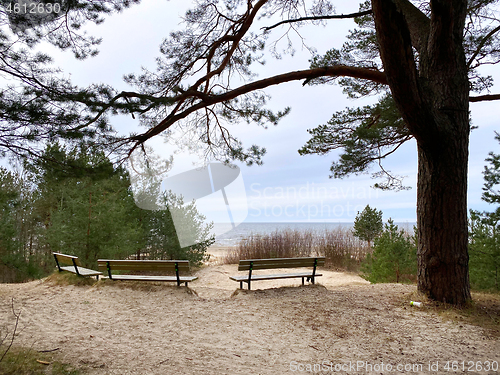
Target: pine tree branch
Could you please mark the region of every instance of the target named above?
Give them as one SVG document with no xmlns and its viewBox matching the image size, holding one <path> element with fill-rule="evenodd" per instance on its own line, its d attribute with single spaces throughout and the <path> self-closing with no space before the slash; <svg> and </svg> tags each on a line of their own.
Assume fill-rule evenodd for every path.
<svg viewBox="0 0 500 375">
<path fill-rule="evenodd" d="M 179 113 L 175 110 L 157 125 L 144 133 L 133 136 L 128 140 L 136 143 L 132 150 L 142 143 L 166 130 L 176 122 L 199 110 L 213 105 L 231 100 L 239 96 L 258 90 L 264 89 L 271 86 L 298 80 L 304 80 L 309 81 L 316 78 L 323 77 L 337 77 L 346 76 L 360 79 L 364 79 L 383 84 L 387 84 L 387 79 L 384 72 L 372 69 L 351 67 L 340 65 L 335 66 L 320 68 L 291 72 L 271 77 L 244 85 L 240 87 L 218 95 L 198 95 L 198 92 L 191 92 L 192 97 L 198 97 L 200 101 Z M 500 95 L 486 95 L 470 98 L 470 102 L 476 102 L 490 100 L 500 100 Z M 190 92 L 186 91 L 183 95 L 183 100 L 185 97 Z M 126 94 L 133 96 L 130 92 Z"/>
<path fill-rule="evenodd" d="M 296 19 L 289 20 L 285 20 L 271 26 L 262 28 L 263 30 L 268 31 L 277 27 L 284 24 L 294 23 L 298 22 L 307 21 L 323 20 L 338 19 L 346 19 L 359 17 L 367 15 L 372 14 L 371 8 L 370 10 L 363 11 L 355 13 L 349 14 L 336 15 L 324 16 L 315 16 L 303 17 Z"/>
<path fill-rule="evenodd" d="M 157 125 L 146 132 L 132 137 L 129 140 L 137 143 L 130 152 L 136 149 L 135 148 L 149 139 L 159 134 L 167 129 L 176 122 L 199 110 L 207 107 L 216 104 L 231 100 L 239 96 L 275 85 L 298 80 L 309 80 L 321 77 L 336 77 L 347 76 L 349 77 L 368 80 L 383 84 L 387 84 L 385 73 L 374 69 L 362 68 L 340 65 L 334 66 L 311 69 L 286 73 L 250 83 L 224 93 L 217 95 L 205 95 L 200 101 L 179 113 L 175 110 Z"/>
<path fill-rule="evenodd" d="M 487 34 L 481 41 L 473 55 L 472 55 L 467 63 L 467 67 L 470 69 L 474 60 L 479 54 L 486 43 L 491 39 L 494 34 L 500 31 L 500 26 L 498 26 Z"/>
<path fill-rule="evenodd" d="M 483 95 L 469 98 L 469 102 L 476 102 L 487 101 L 500 100 L 500 94 L 493 94 L 489 95 Z"/>
<path fill-rule="evenodd" d="M 381 57 L 393 97 L 397 106 L 412 134 L 416 135 L 421 132 L 427 133 L 432 120 L 426 103 L 422 98 L 421 88 L 419 82 L 419 76 L 413 50 L 413 43 L 408 23 L 408 19 L 401 11 L 394 1 L 378 0 L 373 0 L 372 4 L 379 48 Z M 422 124 L 427 124 L 424 130 Z"/>
</svg>

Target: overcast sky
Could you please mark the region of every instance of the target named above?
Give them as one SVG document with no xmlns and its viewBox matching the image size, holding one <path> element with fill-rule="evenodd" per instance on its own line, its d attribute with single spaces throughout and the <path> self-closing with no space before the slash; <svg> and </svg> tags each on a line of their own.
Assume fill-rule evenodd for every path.
<svg viewBox="0 0 500 375">
<path fill-rule="evenodd" d="M 299 156 L 297 151 L 309 138 L 306 130 L 327 122 L 334 112 L 342 110 L 347 106 L 355 107 L 376 102 L 375 97 L 355 101 L 347 99 L 339 86 L 303 86 L 300 81 L 274 87 L 266 91 L 272 96 L 269 106 L 276 111 L 290 105 L 292 112 L 277 125 L 264 130 L 254 125 L 241 124 L 232 129 L 247 146 L 257 144 L 268 149 L 263 166 L 240 166 L 247 197 L 239 195 L 237 204 L 248 206 L 247 222 L 300 222 L 305 221 L 352 222 L 358 212 L 368 204 L 383 211 L 385 220 L 391 217 L 397 222 L 416 222 L 416 184 L 417 166 L 416 145 L 414 141 L 408 142 L 384 162 L 384 167 L 397 175 L 407 176 L 403 182 L 412 190 L 397 192 L 383 192 L 370 187 L 376 182 L 368 175 L 352 176 L 343 180 L 329 179 L 329 170 L 332 160 L 336 160 L 338 153 L 332 153 L 326 156 Z M 184 14 L 188 1 L 143 0 L 141 4 L 109 18 L 100 26 L 89 28 L 91 34 L 104 37 L 99 56 L 82 62 L 74 60 L 69 53 L 58 53 L 56 62 L 77 84 L 84 85 L 94 82 L 108 83 L 120 89 L 131 90 L 122 80 L 123 74 L 140 72 L 141 66 L 155 70 L 155 57 L 159 55 L 159 44 L 168 33 L 179 28 L 180 16 Z M 482 172 L 488 152 L 500 152 L 499 145 L 494 139 L 494 130 L 500 131 L 498 102 L 471 103 L 473 124 L 480 127 L 471 134 L 469 174 L 469 208 L 481 210 L 492 210 L 481 199 Z M 352 20 L 331 20 L 326 28 L 315 26 L 305 27 L 300 31 L 307 43 L 317 48 L 319 53 L 323 53 L 329 48 L 342 46 L 348 29 L 355 28 Z M 301 49 L 298 37 L 295 55 L 276 60 L 269 56 L 266 65 L 256 70 L 262 78 L 289 71 L 309 68 L 310 52 Z M 130 118 L 118 117 L 111 121 L 119 132 L 138 131 L 137 122 Z M 497 80 L 492 92 L 500 93 L 500 66 L 489 66 L 487 71 Z M 357 11 L 357 2 L 335 2 L 344 4 L 337 8 L 337 14 Z M 158 139 L 151 143 L 160 154 L 166 146 Z M 173 174 L 187 169 L 186 164 L 179 161 Z"/>
</svg>

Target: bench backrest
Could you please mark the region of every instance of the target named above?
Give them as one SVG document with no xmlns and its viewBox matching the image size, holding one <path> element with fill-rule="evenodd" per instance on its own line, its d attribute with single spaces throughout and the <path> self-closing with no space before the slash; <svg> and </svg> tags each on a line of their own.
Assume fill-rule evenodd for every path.
<svg viewBox="0 0 500 375">
<path fill-rule="evenodd" d="M 189 271 L 189 260 L 114 260 L 98 259 L 98 267 L 101 272 L 108 272 L 110 268 L 111 270 L 148 271 L 163 271 L 167 270 L 174 271 Z M 177 269 L 175 268 L 177 263 Z"/>
<path fill-rule="evenodd" d="M 79 257 L 64 254 L 60 253 L 56 253 L 54 252 L 53 254 L 56 259 L 56 263 L 58 264 L 59 263 L 71 265 L 76 265 L 81 267 L 81 264 L 78 258 Z"/>
<path fill-rule="evenodd" d="M 311 267 L 324 266 L 325 262 L 325 257 L 304 257 L 300 258 L 283 258 L 261 259 L 252 259 L 240 260 L 239 263 L 238 271 L 245 271 L 263 269 L 288 268 Z"/>
</svg>

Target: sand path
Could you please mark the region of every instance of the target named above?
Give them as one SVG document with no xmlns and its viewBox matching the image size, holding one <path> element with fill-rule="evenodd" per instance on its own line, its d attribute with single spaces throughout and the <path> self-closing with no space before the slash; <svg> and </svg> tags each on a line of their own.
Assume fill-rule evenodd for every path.
<svg viewBox="0 0 500 375">
<path fill-rule="evenodd" d="M 199 279 L 191 284 L 189 289 L 168 284 L 154 283 L 100 282 L 91 286 L 60 286 L 44 280 L 21 284 L 0 284 L 0 328 L 10 329 L 15 321 L 11 308 L 12 297 L 17 310 L 21 310 L 20 330 L 15 342 L 39 351 L 56 349 L 60 359 L 67 363 L 85 367 L 90 374 L 271 374 L 316 373 L 430 373 L 428 364 L 439 366 L 439 373 L 451 373 L 444 370 L 447 361 L 500 361 L 500 343 L 498 338 L 490 337 L 479 327 L 446 320 L 427 309 L 408 306 L 404 296 L 415 293 L 415 286 L 389 284 L 372 285 L 355 275 L 323 270 L 317 285 L 300 286 L 300 279 L 256 282 L 252 291 L 237 291 L 238 283 L 229 280 L 228 275 L 237 273 L 235 265 L 221 265 L 216 258 L 211 264 L 197 272 Z M 400 371 L 404 366 L 415 371 Z"/>
</svg>

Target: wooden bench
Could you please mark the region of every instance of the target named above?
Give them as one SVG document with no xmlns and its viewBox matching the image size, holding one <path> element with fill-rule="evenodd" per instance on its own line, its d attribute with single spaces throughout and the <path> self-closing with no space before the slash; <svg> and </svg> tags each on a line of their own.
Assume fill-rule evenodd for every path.
<svg viewBox="0 0 500 375">
<path fill-rule="evenodd" d="M 102 275 L 102 272 L 97 271 L 89 269 L 82 267 L 78 257 L 64 254 L 60 253 L 53 253 L 54 258 L 59 272 L 65 271 L 74 273 L 80 276 L 96 276 L 97 280 L 99 279 L 99 275 Z M 70 266 L 63 266 L 60 264 L 67 264 Z"/>
<path fill-rule="evenodd" d="M 188 282 L 196 280 L 197 276 L 180 276 L 179 272 L 190 271 L 189 260 L 116 260 L 98 259 L 98 269 L 108 275 L 102 277 L 114 280 L 127 280 L 150 281 L 177 282 L 178 287 L 182 282 L 187 286 Z M 175 272 L 175 276 L 153 275 L 134 275 L 112 274 L 112 271 L 148 271 L 163 272 L 168 271 Z"/>
<path fill-rule="evenodd" d="M 254 259 L 240 260 L 239 262 L 238 271 L 248 271 L 248 275 L 234 276 L 230 276 L 230 279 L 236 281 L 240 282 L 240 289 L 243 289 L 243 282 L 248 283 L 248 290 L 251 290 L 251 281 L 292 278 L 302 278 L 302 285 L 304 285 L 304 279 L 306 279 L 314 284 L 315 282 L 315 277 L 322 276 L 321 274 L 317 274 L 316 270 L 318 266 L 324 266 L 325 262 L 325 257 L 305 257 L 301 258 L 286 258 L 264 259 Z M 253 270 L 289 268 L 300 268 L 303 267 L 313 267 L 312 271 L 308 272 L 279 274 L 266 274 L 258 275 L 252 274 Z"/>
</svg>

